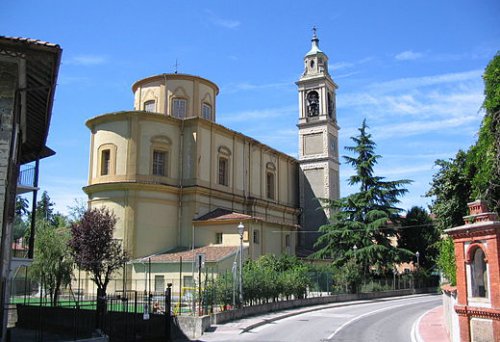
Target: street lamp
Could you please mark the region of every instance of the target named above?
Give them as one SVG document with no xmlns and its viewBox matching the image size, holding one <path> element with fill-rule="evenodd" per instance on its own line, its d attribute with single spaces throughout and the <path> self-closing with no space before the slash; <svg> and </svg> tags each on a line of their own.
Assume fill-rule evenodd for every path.
<svg viewBox="0 0 500 342">
<path fill-rule="evenodd" d="M 420 254 L 418 251 L 415 253 L 417 260 L 417 268 L 419 265 L 419 260 Z"/>
<path fill-rule="evenodd" d="M 240 223 L 237 228 L 237 230 L 240 236 L 239 266 L 239 296 L 240 306 L 242 306 L 243 302 L 242 280 L 242 262 L 243 244 L 243 240 L 244 226 L 240 221 Z"/>
</svg>

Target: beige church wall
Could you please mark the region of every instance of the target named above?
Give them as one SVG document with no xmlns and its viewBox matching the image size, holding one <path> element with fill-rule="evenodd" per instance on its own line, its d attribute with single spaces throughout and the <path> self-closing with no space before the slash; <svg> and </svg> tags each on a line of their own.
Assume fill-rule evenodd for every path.
<svg viewBox="0 0 500 342">
<path fill-rule="evenodd" d="M 271 254 L 280 255 L 285 251 L 282 248 L 282 241 L 284 241 L 284 237 L 279 226 L 273 225 L 265 224 L 262 230 L 261 235 L 263 243 L 263 254 Z"/>
<path fill-rule="evenodd" d="M 197 169 L 197 140 L 198 136 L 196 126 L 192 125 L 186 125 L 184 128 L 183 141 L 183 145 L 182 147 L 183 151 L 182 156 L 183 170 L 182 168 L 183 180 L 184 186 L 194 185 Z"/>
<path fill-rule="evenodd" d="M 204 125 L 200 125 L 198 131 L 197 139 L 198 143 L 199 162 L 197 171 L 200 183 L 206 182 L 206 185 L 209 185 L 211 181 L 211 175 L 214 171 L 212 169 L 212 145 L 211 143 L 212 139 L 211 135 L 211 131 L 209 127 Z"/>
<path fill-rule="evenodd" d="M 108 178 L 111 176 L 125 175 L 126 171 L 127 148 L 128 142 L 126 137 L 128 136 L 128 126 L 126 121 L 120 121 L 115 120 L 96 125 L 94 129 L 95 134 L 93 136 L 93 149 L 91 154 L 92 158 L 92 178 Z M 99 165 L 100 157 L 98 152 L 100 146 L 105 145 L 112 145 L 116 146 L 116 153 L 114 166 L 114 175 L 100 176 L 99 171 Z"/>
<path fill-rule="evenodd" d="M 117 219 L 113 235 L 117 239 L 121 240 L 125 243 L 126 239 L 125 234 L 125 207 L 124 203 L 126 202 L 125 193 L 124 191 L 103 191 L 92 195 L 89 199 L 89 205 L 91 209 L 96 208 L 100 208 L 104 207 L 111 211 L 115 215 Z"/>
<path fill-rule="evenodd" d="M 289 162 L 285 159 L 280 158 L 277 164 L 277 168 L 276 173 L 277 177 L 276 181 L 277 185 L 277 197 L 280 203 L 288 205 L 294 202 L 290 193 L 290 188 L 294 186 L 294 185 L 289 177 L 289 173 L 288 168 L 290 167 Z"/>
<path fill-rule="evenodd" d="M 135 257 L 140 257 L 150 255 L 154 253 L 167 251 L 177 246 L 177 210 L 176 206 L 171 204 L 141 198 L 136 200 L 135 217 Z"/>
<path fill-rule="evenodd" d="M 163 82 L 159 81 L 154 81 L 143 85 L 135 92 L 134 97 L 134 108 L 137 110 L 144 110 L 144 103 L 151 100 L 155 100 L 155 105 L 156 107 L 155 112 L 159 113 L 163 113 L 163 91 Z"/>
<path fill-rule="evenodd" d="M 298 207 L 299 205 L 299 177 L 298 179 L 299 171 L 299 167 L 298 163 L 289 163 L 289 167 L 287 168 L 289 185 L 288 186 L 289 197 L 290 201 L 287 205 L 290 205 L 294 207 Z"/>
<path fill-rule="evenodd" d="M 233 143 L 233 189 L 234 192 L 238 192 L 239 194 L 243 194 L 244 188 L 246 172 L 245 168 L 248 168 L 248 161 L 246 160 L 247 156 L 244 153 L 244 140 L 239 138 L 240 137 L 235 136 Z"/>
<path fill-rule="evenodd" d="M 256 197 L 261 197 L 261 172 L 262 168 L 261 153 L 261 149 L 256 145 L 252 144 L 250 148 L 250 166 L 249 164 L 250 170 L 249 169 L 250 177 L 250 195 Z"/>
<path fill-rule="evenodd" d="M 194 230 L 195 238 L 195 247 L 210 245 L 216 245 L 216 233 L 222 233 L 222 244 L 219 246 L 239 246 L 240 242 L 240 237 L 237 231 L 237 228 L 240 222 L 233 221 L 235 222 L 227 223 L 218 222 L 213 224 L 201 223 L 195 224 Z M 248 242 L 249 233 L 248 232 L 253 224 L 247 222 L 243 222 L 245 229 L 243 239 L 245 243 Z"/>
<path fill-rule="evenodd" d="M 156 120 L 146 121 L 148 120 L 139 120 L 139 136 L 141 140 L 137 147 L 138 149 L 138 174 L 143 175 L 151 175 L 152 173 L 152 138 L 157 137 L 167 137 L 171 142 L 169 149 L 168 174 L 170 178 L 177 179 L 179 175 L 178 163 L 179 145 L 179 128 L 174 122 L 170 121 L 163 123 Z"/>
</svg>

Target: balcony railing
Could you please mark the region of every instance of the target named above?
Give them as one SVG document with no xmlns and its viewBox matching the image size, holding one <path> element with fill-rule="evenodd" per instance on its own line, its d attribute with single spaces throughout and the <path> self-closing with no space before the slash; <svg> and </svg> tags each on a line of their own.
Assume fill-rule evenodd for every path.
<svg viewBox="0 0 500 342">
<path fill-rule="evenodd" d="M 35 173 L 36 169 L 35 166 L 31 166 L 33 167 L 26 168 L 22 170 L 20 170 L 18 180 L 18 186 L 29 187 L 35 187 Z"/>
</svg>

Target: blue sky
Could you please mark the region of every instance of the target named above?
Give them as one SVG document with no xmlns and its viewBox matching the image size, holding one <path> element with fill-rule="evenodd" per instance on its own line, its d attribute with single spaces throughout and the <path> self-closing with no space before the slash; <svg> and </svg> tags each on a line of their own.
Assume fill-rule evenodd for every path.
<svg viewBox="0 0 500 342">
<path fill-rule="evenodd" d="M 430 199 L 423 197 L 435 171 L 434 160 L 452 158 L 459 149 L 466 149 L 475 141 L 482 116 L 483 86 L 481 75 L 488 62 L 500 48 L 500 4 L 497 0 L 389 1 L 334 1 L 312 2 L 292 1 L 67 1 L 30 1 L 4 0 L 0 6 L 0 35 L 28 37 L 57 43 L 64 49 L 48 143 L 58 154 L 41 162 L 40 187 L 48 191 L 59 211 L 65 213 L 75 198 L 86 198 L 81 188 L 87 183 L 90 133 L 84 124 L 88 118 L 108 112 L 131 109 L 133 105 L 131 86 L 136 80 L 156 74 L 173 71 L 177 59 L 179 72 L 198 75 L 214 81 L 220 88 L 217 106 L 217 122 L 253 137 L 283 152 L 297 156 L 297 134 L 298 102 L 295 82 L 302 72 L 304 55 L 310 49 L 311 27 L 317 25 L 321 49 L 329 55 L 331 75 L 339 86 L 337 94 L 338 120 L 340 127 L 340 154 L 346 154 L 342 146 L 350 145 L 350 139 L 365 117 L 377 146 L 377 152 L 383 156 L 376 170 L 376 174 L 392 179 L 408 178 L 414 181 L 400 206 L 407 209 L 414 205 L 428 206 Z M 353 191 L 345 181 L 353 171 L 347 166 L 341 165 L 341 196 Z"/>
</svg>

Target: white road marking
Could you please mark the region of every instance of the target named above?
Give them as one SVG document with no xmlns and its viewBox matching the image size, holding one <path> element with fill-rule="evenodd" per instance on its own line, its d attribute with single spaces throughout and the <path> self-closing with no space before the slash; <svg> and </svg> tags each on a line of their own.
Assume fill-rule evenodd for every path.
<svg viewBox="0 0 500 342">
<path fill-rule="evenodd" d="M 382 308 L 372 311 L 366 313 L 356 317 L 346 322 L 337 328 L 331 335 L 327 337 L 327 340 L 331 340 L 335 335 L 348 325 L 358 320 L 370 315 L 380 312 L 385 311 L 404 306 L 408 305 L 406 302 L 405 304 L 401 304 L 399 305 Z M 425 300 L 427 301 L 425 302 L 434 300 L 434 298 L 430 300 Z"/>
</svg>

